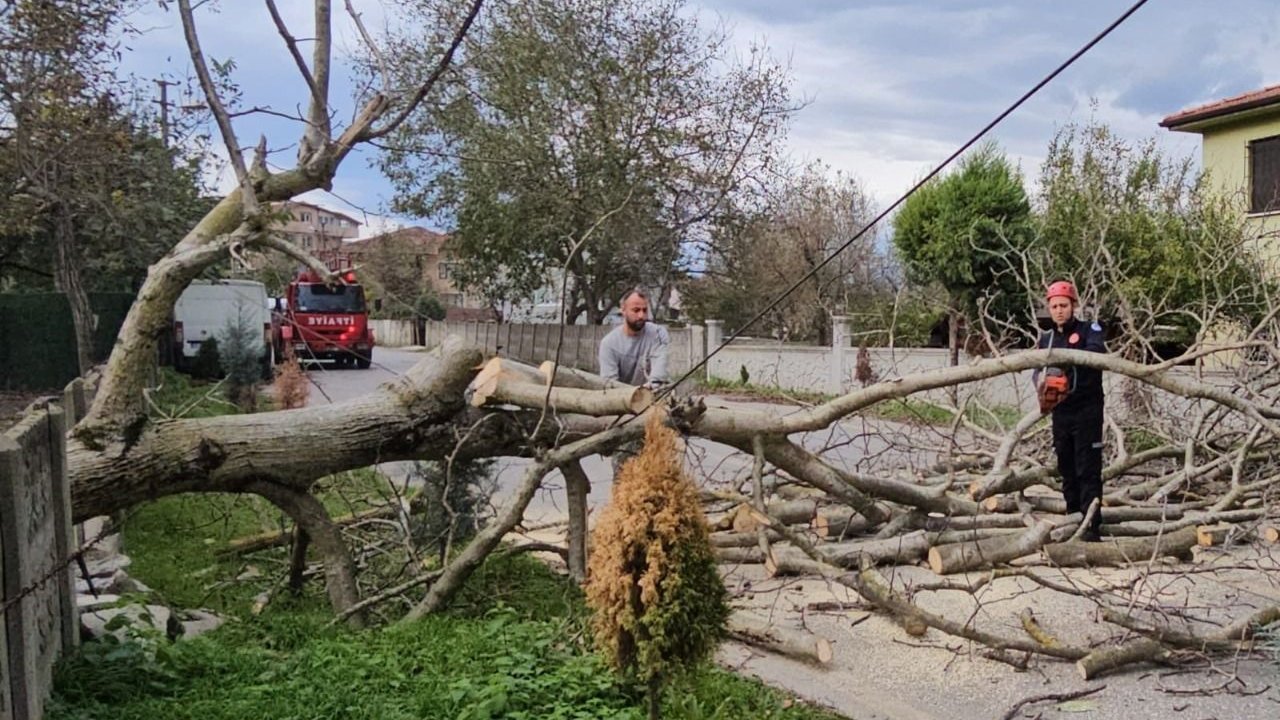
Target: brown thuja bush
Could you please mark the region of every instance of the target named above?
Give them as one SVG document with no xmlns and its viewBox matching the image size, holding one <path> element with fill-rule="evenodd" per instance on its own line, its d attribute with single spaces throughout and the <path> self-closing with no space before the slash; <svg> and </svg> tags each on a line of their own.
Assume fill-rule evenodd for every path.
<svg viewBox="0 0 1280 720">
<path fill-rule="evenodd" d="M 675 673 L 708 658 L 723 635 L 729 611 L 725 590 L 709 540 L 709 532 L 694 485 L 683 469 L 676 433 L 663 424 L 663 418 L 656 412 L 647 423 L 643 450 L 622 467 L 614 484 L 612 502 L 604 509 L 593 533 L 586 594 L 591 607 L 596 641 L 611 665 L 625 677 L 645 684 L 648 694 L 650 718 L 657 718 L 662 682 Z"/>
<path fill-rule="evenodd" d="M 280 366 L 276 368 L 272 389 L 273 396 L 279 409 L 291 409 L 304 407 L 307 403 L 309 392 L 309 383 L 304 371 L 290 348 L 286 345 L 284 353 L 284 360 Z"/>
</svg>

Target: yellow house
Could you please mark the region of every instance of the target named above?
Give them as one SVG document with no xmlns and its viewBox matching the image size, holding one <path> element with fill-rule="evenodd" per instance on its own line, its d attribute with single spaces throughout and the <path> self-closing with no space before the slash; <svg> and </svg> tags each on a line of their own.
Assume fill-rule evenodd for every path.
<svg viewBox="0 0 1280 720">
<path fill-rule="evenodd" d="M 1199 133 L 1202 137 L 1202 165 L 1212 183 L 1223 193 L 1237 201 L 1257 236 L 1272 238 L 1280 236 L 1280 84 L 1183 110 L 1163 119 L 1159 125 L 1173 131 Z M 1273 257 L 1278 247 L 1269 241 Z"/>
</svg>

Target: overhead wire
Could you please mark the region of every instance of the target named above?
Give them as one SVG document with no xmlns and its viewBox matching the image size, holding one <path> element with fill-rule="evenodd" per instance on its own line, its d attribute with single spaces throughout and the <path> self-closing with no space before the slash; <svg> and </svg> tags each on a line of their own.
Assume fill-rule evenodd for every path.
<svg viewBox="0 0 1280 720">
<path fill-rule="evenodd" d="M 659 402 L 674 391 L 676 387 L 706 365 L 712 358 L 789 297 L 800 287 L 887 217 L 912 195 L 940 173 L 1028 100 L 1110 34 L 1146 4 L 1150 0 L 1137 0 L 1133 5 L 1041 79 L 971 137 L 829 255 L 794 282 L 776 298 L 721 342 L 675 381 L 670 383 L 656 394 L 651 404 Z"/>
</svg>

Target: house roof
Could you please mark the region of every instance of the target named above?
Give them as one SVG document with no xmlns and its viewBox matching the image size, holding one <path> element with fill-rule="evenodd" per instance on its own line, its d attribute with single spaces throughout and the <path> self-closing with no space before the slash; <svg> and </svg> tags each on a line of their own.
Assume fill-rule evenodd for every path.
<svg viewBox="0 0 1280 720">
<path fill-rule="evenodd" d="M 1273 85 L 1264 88 L 1182 110 L 1166 117 L 1160 122 L 1160 126 L 1173 130 L 1194 131 L 1200 128 L 1205 121 L 1215 120 L 1249 111 L 1280 105 L 1280 85 Z"/>
<path fill-rule="evenodd" d="M 367 238 L 347 242 L 345 246 L 353 251 L 361 251 L 383 242 L 392 240 L 405 241 L 422 248 L 423 252 L 428 255 L 439 254 L 449 236 L 420 227 L 407 227 Z"/>
</svg>

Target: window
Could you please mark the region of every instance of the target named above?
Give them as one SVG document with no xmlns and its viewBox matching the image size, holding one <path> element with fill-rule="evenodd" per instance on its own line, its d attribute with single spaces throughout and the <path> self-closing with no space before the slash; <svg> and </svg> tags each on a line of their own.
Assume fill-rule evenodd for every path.
<svg viewBox="0 0 1280 720">
<path fill-rule="evenodd" d="M 1250 182 L 1250 213 L 1260 213 L 1280 211 L 1280 135 L 1249 142 Z"/>
<path fill-rule="evenodd" d="M 442 295 L 442 299 L 445 305 L 451 307 L 463 307 L 463 295 L 459 293 L 447 293 Z"/>
<path fill-rule="evenodd" d="M 443 280 L 451 279 L 454 275 L 454 270 L 453 263 L 445 262 L 441 262 L 439 265 L 439 278 Z"/>
<path fill-rule="evenodd" d="M 312 238 L 308 237 L 303 237 L 302 242 L 302 247 L 305 249 L 311 249 L 312 245 Z"/>
<path fill-rule="evenodd" d="M 311 214 L 308 212 L 303 212 L 300 216 L 301 222 L 311 222 Z"/>
<path fill-rule="evenodd" d="M 319 218 L 320 225 L 324 226 L 328 225 L 331 219 L 330 217 L 321 215 Z"/>
</svg>

